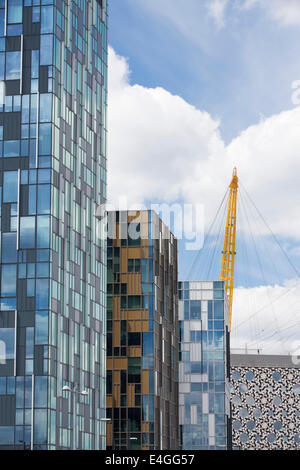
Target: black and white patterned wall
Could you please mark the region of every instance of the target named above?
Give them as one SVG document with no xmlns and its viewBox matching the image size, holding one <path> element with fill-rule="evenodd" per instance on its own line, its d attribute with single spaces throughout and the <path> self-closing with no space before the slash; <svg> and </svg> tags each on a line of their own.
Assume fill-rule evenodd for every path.
<svg viewBox="0 0 300 470">
<path fill-rule="evenodd" d="M 282 449 L 291 450 L 300 449 L 300 370 L 296 368 L 264 367 L 240 367 L 236 366 L 231 368 L 231 388 L 233 445 L 234 449 L 254 450 L 258 449 L 271 450 Z"/>
</svg>

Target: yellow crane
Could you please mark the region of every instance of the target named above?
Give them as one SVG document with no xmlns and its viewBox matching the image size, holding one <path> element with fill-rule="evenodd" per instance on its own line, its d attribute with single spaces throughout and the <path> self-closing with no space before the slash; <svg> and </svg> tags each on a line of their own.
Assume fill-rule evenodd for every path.
<svg viewBox="0 0 300 470">
<path fill-rule="evenodd" d="M 235 259 L 236 225 L 237 203 L 238 181 L 236 166 L 233 171 L 232 180 L 229 187 L 230 189 L 226 223 L 224 243 L 222 254 L 221 274 L 220 279 L 225 281 L 225 289 L 228 297 L 229 305 L 229 333 L 231 330 L 232 310 L 234 281 L 234 263 Z"/>
</svg>

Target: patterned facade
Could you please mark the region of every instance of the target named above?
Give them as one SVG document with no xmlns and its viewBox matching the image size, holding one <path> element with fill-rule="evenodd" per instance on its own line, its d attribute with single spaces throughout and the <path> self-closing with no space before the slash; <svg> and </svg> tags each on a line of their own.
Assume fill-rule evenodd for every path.
<svg viewBox="0 0 300 470">
<path fill-rule="evenodd" d="M 179 387 L 179 419 L 181 435 L 181 448 L 189 450 L 225 450 L 231 448 L 231 422 L 229 377 L 230 373 L 229 359 L 228 308 L 228 301 L 223 280 L 213 282 L 179 282 L 179 306 L 180 340 Z"/>
<path fill-rule="evenodd" d="M 0 448 L 67 449 L 73 446 L 73 402 L 75 396 L 77 420 L 76 449 L 105 449 L 105 418 L 106 357 L 106 242 L 101 239 L 101 225 L 95 216 L 98 206 L 106 199 L 106 96 L 107 74 L 107 0 L 0 0 L 0 159 L 1 267 L 0 342 L 2 354 L 0 365 Z M 87 396 L 70 395 L 62 391 L 63 386 L 87 391 Z"/>
<path fill-rule="evenodd" d="M 124 450 L 129 449 L 154 450 L 179 448 L 178 418 L 178 310 L 177 281 L 177 240 L 153 211 L 130 212 L 110 212 L 111 222 L 117 228 L 108 240 L 107 331 L 107 416 L 111 421 L 108 425 L 107 448 Z"/>
<path fill-rule="evenodd" d="M 232 380 L 232 388 L 231 395 L 233 411 L 233 443 L 234 449 L 249 450 L 300 450 L 300 367 L 293 364 L 291 356 L 237 355 L 233 354 L 231 358 L 232 364 L 231 372 Z"/>
</svg>

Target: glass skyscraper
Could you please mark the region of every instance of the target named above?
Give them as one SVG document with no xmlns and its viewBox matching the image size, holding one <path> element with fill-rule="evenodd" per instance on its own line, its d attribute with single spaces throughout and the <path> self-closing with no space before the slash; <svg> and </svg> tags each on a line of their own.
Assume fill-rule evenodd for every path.
<svg viewBox="0 0 300 470">
<path fill-rule="evenodd" d="M 0 448 L 65 449 L 71 448 L 102 449 L 106 447 L 105 436 L 106 354 L 106 243 L 101 236 L 102 226 L 96 217 L 97 207 L 105 201 L 106 193 L 107 9 L 107 0 L 0 0 L 0 206 L 1 210 L 0 343 Z M 73 422 L 73 404 L 78 418 Z M 78 392 L 61 391 L 64 386 Z"/>
<path fill-rule="evenodd" d="M 112 421 L 108 424 L 107 449 L 138 450 L 179 449 L 178 402 L 178 310 L 177 281 L 177 240 L 155 212 L 146 210 L 141 212 L 129 211 L 111 212 L 110 216 L 115 218 L 115 234 L 111 233 L 108 239 L 107 336 L 107 416 Z"/>
<path fill-rule="evenodd" d="M 228 301 L 223 281 L 215 281 L 213 282 L 179 282 L 179 308 L 180 342 L 179 383 L 179 420 L 181 435 L 181 448 L 187 450 L 226 450 L 231 448 L 231 422 L 230 399 L 230 385 L 228 317 Z"/>
</svg>

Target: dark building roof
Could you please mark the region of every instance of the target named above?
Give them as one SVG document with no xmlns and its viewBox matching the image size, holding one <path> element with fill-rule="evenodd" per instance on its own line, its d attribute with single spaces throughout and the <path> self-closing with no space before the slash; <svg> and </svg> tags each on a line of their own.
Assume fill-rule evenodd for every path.
<svg viewBox="0 0 300 470">
<path fill-rule="evenodd" d="M 231 354 L 230 359 L 231 367 L 271 367 L 294 368 L 300 368 L 300 356 L 294 355 L 273 355 L 251 354 Z"/>
</svg>

